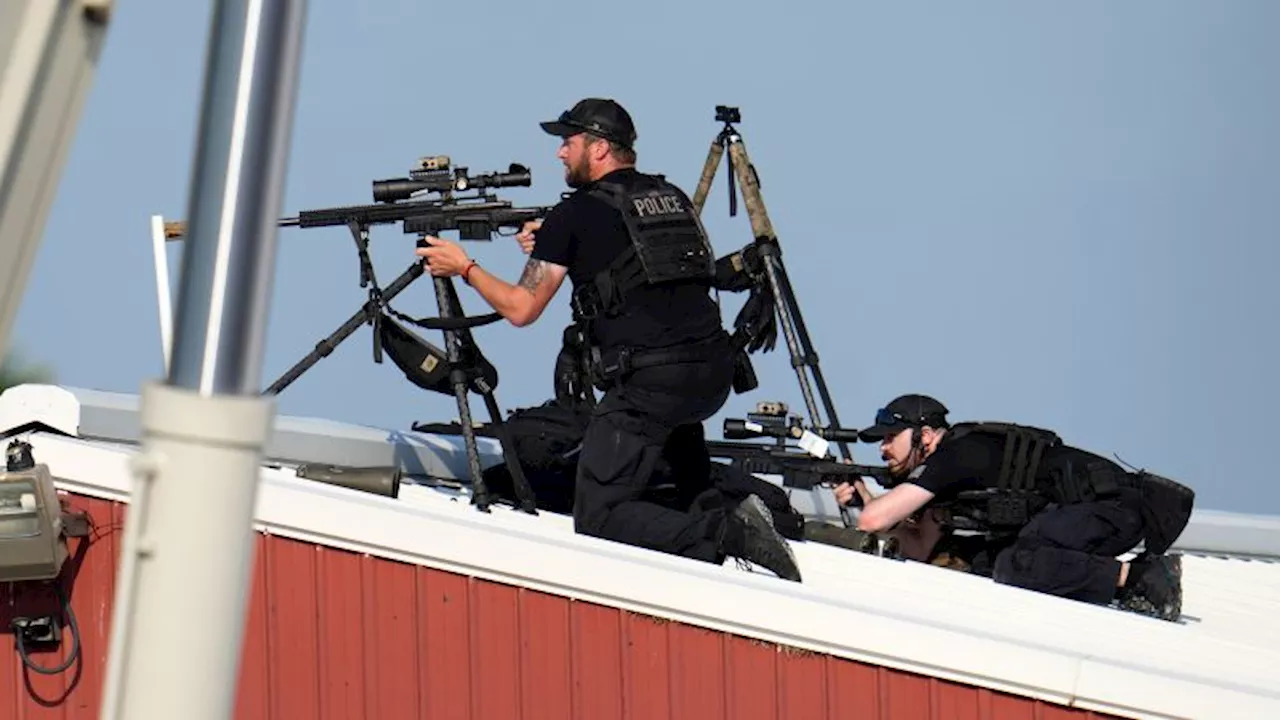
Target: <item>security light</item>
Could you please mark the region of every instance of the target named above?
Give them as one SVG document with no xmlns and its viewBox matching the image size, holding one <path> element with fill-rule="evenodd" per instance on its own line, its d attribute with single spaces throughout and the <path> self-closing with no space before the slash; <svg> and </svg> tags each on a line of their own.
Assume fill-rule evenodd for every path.
<svg viewBox="0 0 1280 720">
<path fill-rule="evenodd" d="M 48 465 L 34 463 L 27 443 L 16 440 L 8 446 L 6 471 L 0 474 L 0 582 L 12 582 L 50 580 L 57 577 L 68 555 L 63 514 Z"/>
</svg>

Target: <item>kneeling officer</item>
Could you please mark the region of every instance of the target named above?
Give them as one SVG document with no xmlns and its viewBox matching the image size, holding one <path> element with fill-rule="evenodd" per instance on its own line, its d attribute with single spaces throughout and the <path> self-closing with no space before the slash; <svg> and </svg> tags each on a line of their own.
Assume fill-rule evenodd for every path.
<svg viewBox="0 0 1280 720">
<path fill-rule="evenodd" d="M 881 454 L 892 476 L 889 492 L 873 498 L 861 481 L 837 487 L 836 499 L 850 505 L 856 492 L 863 505 L 857 529 L 877 533 L 895 532 L 922 520 L 938 525 L 940 539 L 960 529 L 976 531 L 985 544 L 984 554 L 995 557 L 989 572 L 996 582 L 1092 603 L 1108 604 L 1117 599 L 1122 608 L 1176 621 L 1181 611 L 1180 556 L 1163 554 L 1187 525 L 1195 495 L 1190 489 L 1144 471 L 1130 472 L 1102 457 L 1064 444 L 1053 431 L 1007 423 L 947 423 L 947 408 L 932 397 L 914 394 L 897 397 L 877 413 L 875 425 L 859 433 L 862 439 L 880 442 Z M 1144 552 L 1129 563 L 1116 560 L 1144 541 Z"/>
<path fill-rule="evenodd" d="M 459 275 L 513 325 L 526 326 L 539 318 L 567 276 L 573 287 L 570 303 L 575 322 L 589 346 L 593 384 L 605 391 L 588 421 L 579 458 L 573 507 L 576 532 L 708 562 L 723 563 L 729 555 L 758 564 L 790 581 L 802 580 L 790 546 L 774 527 L 767 506 L 754 494 L 729 511 L 683 512 L 643 500 L 656 467 L 664 457 L 697 480 L 698 451 L 707 463 L 701 424 L 719 410 L 732 390 L 735 356 L 710 289 L 715 276 L 715 256 L 695 209 L 682 191 L 659 175 L 640 173 L 635 166 L 635 129 L 628 112 L 613 100 L 589 97 L 540 127 L 562 140 L 557 155 L 565 165 L 565 182 L 574 189 L 539 222 L 529 223 L 518 238 L 531 255 L 519 283 L 513 286 L 480 268 L 457 244 L 429 236 L 427 248 L 418 249 L 433 277 Z"/>
</svg>

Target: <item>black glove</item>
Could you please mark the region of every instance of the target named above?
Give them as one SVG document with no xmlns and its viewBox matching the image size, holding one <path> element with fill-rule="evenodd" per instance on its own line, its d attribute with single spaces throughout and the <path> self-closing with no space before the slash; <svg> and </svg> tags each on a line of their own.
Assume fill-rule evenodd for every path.
<svg viewBox="0 0 1280 720">
<path fill-rule="evenodd" d="M 775 348 L 777 336 L 777 325 L 773 294 L 767 282 L 758 283 L 751 291 L 750 295 L 735 319 L 734 326 L 737 332 L 745 334 L 748 339 L 745 349 L 749 354 L 763 350 L 767 352 Z"/>
<path fill-rule="evenodd" d="M 720 290 L 733 292 L 750 291 L 748 299 L 734 320 L 735 336 L 747 339 L 742 346 L 750 354 L 761 350 L 770 351 L 775 347 L 777 334 L 774 298 L 757 246 L 753 243 L 717 261 L 715 285 Z"/>
</svg>

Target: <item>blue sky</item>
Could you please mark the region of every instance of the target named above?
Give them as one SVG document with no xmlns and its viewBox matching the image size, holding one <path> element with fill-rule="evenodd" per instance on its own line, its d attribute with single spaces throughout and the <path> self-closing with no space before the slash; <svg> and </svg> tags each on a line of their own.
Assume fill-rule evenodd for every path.
<svg viewBox="0 0 1280 720">
<path fill-rule="evenodd" d="M 628 107 L 639 127 L 640 169 L 663 173 L 692 191 L 715 133 L 714 105 L 735 104 L 793 282 L 843 424 L 868 425 L 876 407 L 902 392 L 929 392 L 951 407 L 953 419 L 1007 419 L 1055 428 L 1069 442 L 1175 477 L 1198 490 L 1200 507 L 1280 513 L 1280 487 L 1264 461 L 1280 393 L 1275 322 L 1280 226 L 1280 113 L 1273 76 L 1280 54 L 1269 30 L 1280 25 L 1280 4 L 1269 2 L 858 2 L 582 4 L 509 0 L 451 3 L 311 1 L 283 212 L 369 202 L 371 180 L 403 175 L 419 155 L 447 154 L 476 173 L 524 163 L 533 169 L 534 185 L 504 193 L 517 204 L 550 204 L 564 189 L 554 141 L 537 126 L 584 96 L 612 96 Z M 127 0 L 119 6 L 15 329 L 13 343 L 23 357 L 50 365 L 62 384 L 131 393 L 163 373 L 148 226 L 150 215 L 185 216 L 211 3 Z M 344 229 L 281 230 L 262 384 L 268 384 L 363 303 L 353 245 Z M 279 411 L 401 429 L 416 420 L 454 417 L 453 400 L 411 387 L 391 363 L 373 364 L 370 329 L 362 328 L 279 397 Z M 564 292 L 539 322 L 524 330 L 497 323 L 475 333 L 502 375 L 497 395 L 504 408 L 536 404 L 551 394 L 551 370 L 568 310 Z M 804 405 L 781 337 L 776 352 L 754 358 L 762 388 L 730 402 L 708 429 L 768 398 Z M 720 255 L 751 240 L 745 213 L 729 218 L 723 164 L 703 216 Z M 374 232 L 374 263 L 385 284 L 412 261 L 413 239 L 386 225 Z M 485 266 L 514 281 L 526 259 L 509 237 L 467 247 Z M 435 313 L 430 283 L 422 280 L 392 304 L 412 316 Z M 467 311 L 487 311 L 479 297 L 462 287 Z M 731 322 L 743 297 L 724 296 L 724 316 Z M 170 268 L 177 277 L 181 247 L 171 243 Z M 858 460 L 879 462 L 871 446 L 862 445 Z"/>
</svg>

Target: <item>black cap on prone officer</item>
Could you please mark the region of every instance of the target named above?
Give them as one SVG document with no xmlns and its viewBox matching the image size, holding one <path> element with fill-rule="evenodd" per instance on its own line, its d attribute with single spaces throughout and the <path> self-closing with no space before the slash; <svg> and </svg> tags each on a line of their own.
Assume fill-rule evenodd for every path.
<svg viewBox="0 0 1280 720">
<path fill-rule="evenodd" d="M 878 442 L 890 435 L 908 428 L 918 428 L 926 426 L 937 429 L 943 429 L 949 426 L 946 417 L 949 411 L 941 402 L 929 396 L 920 394 L 906 394 L 898 397 L 876 412 L 875 424 L 859 432 L 859 439 L 866 442 Z"/>
</svg>

